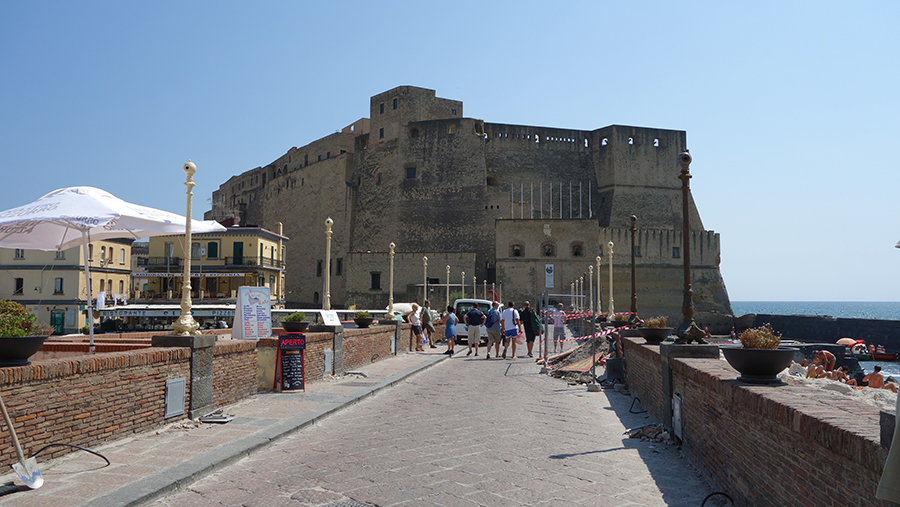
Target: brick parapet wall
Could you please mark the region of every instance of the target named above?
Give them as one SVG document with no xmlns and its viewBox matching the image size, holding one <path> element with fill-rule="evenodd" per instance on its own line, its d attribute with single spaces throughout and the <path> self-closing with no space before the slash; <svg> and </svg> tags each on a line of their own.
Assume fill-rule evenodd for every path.
<svg viewBox="0 0 900 507">
<path fill-rule="evenodd" d="M 37 362 L 24 366 L 0 369 L 4 400 L 12 418 L 25 455 L 29 456 L 49 443 L 67 443 L 89 448 L 108 441 L 163 425 L 177 418 L 164 419 L 166 379 L 190 376 L 190 350 L 185 348 L 161 348 Z M 16 458 L 9 431 L 0 432 L 0 462 L 14 462 Z M 63 447 L 52 447 L 40 455 L 45 459 L 69 453 L 71 449 Z M 185 411 L 189 405 L 189 392 L 185 397 Z"/>
<path fill-rule="evenodd" d="M 372 325 L 371 327 L 362 329 L 357 328 L 345 329 L 343 333 L 342 359 L 344 371 L 354 370 L 362 366 L 372 363 L 390 356 L 391 350 L 390 342 L 395 332 L 395 326 L 385 325 L 386 326 Z"/>
<path fill-rule="evenodd" d="M 659 353 L 659 345 L 649 345 L 641 343 L 644 339 L 638 338 L 636 342 L 629 338 L 623 338 L 623 345 L 625 346 L 626 368 L 629 389 L 633 395 L 639 399 L 642 407 L 656 420 L 663 420 L 664 403 L 662 387 L 662 368 L 661 357 Z"/>
<path fill-rule="evenodd" d="M 256 346 L 257 342 L 253 340 L 224 340 L 216 343 L 214 355 L 212 397 L 214 407 L 220 407 L 234 403 L 257 393 L 257 386 L 258 366 Z"/>
<path fill-rule="evenodd" d="M 682 427 L 685 449 L 691 459 L 702 464 L 708 479 L 735 499 L 736 505 L 753 506 L 816 505 L 889 505 L 874 499 L 874 495 L 887 453 L 879 444 L 879 409 L 837 393 L 825 392 L 798 385 L 777 386 L 756 386 L 736 382 L 737 372 L 721 359 L 675 359 L 671 361 L 674 392 L 682 397 Z M 624 342 L 628 366 L 629 386 L 650 399 L 649 393 L 655 389 L 650 380 L 658 369 L 651 356 L 659 349 L 639 344 L 640 339 L 626 338 Z"/>
</svg>

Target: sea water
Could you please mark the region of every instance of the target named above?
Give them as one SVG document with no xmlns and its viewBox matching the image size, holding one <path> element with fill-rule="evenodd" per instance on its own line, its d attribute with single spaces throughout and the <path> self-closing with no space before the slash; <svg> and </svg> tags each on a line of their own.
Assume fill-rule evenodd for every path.
<svg viewBox="0 0 900 507">
<path fill-rule="evenodd" d="M 735 315 L 742 315 L 750 313 L 781 315 L 826 315 L 838 318 L 852 318 L 886 320 L 900 320 L 900 302 L 801 302 L 731 301 L 732 308 Z"/>
<path fill-rule="evenodd" d="M 753 301 L 732 301 L 732 308 L 735 315 L 742 315 L 750 313 L 780 315 L 826 315 L 838 318 L 852 318 L 886 320 L 900 320 L 900 302 L 775 302 Z M 900 379 L 900 362 L 859 361 L 860 366 L 866 373 L 871 372 L 876 364 L 881 365 L 884 377 L 893 376 Z"/>
</svg>

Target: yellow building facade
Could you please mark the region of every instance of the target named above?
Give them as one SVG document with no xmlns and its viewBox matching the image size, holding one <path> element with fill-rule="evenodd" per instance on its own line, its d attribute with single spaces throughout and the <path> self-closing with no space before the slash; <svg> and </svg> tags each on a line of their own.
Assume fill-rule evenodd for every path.
<svg viewBox="0 0 900 507">
<path fill-rule="evenodd" d="M 149 239 L 149 255 L 145 266 L 146 272 L 135 273 L 134 285 L 137 289 L 134 299 L 148 303 L 179 300 L 182 292 L 186 255 L 190 255 L 192 300 L 234 300 L 239 286 L 269 286 L 273 307 L 279 307 L 284 302 L 284 286 L 285 268 L 284 261 L 286 237 L 281 234 L 279 222 L 278 232 L 256 227 L 231 227 L 223 232 L 192 234 L 191 245 L 186 247 L 183 235 L 153 237 Z"/>
<path fill-rule="evenodd" d="M 77 333 L 86 325 L 87 287 L 84 270 L 85 261 L 82 246 L 59 251 L 48 251 L 0 248 L 0 298 L 18 302 L 36 316 L 37 321 L 48 323 L 54 327 L 57 334 Z M 90 263 L 92 296 L 97 306 L 123 304 L 129 299 L 131 284 L 131 240 L 107 240 L 90 242 L 88 249 L 88 259 Z"/>
</svg>

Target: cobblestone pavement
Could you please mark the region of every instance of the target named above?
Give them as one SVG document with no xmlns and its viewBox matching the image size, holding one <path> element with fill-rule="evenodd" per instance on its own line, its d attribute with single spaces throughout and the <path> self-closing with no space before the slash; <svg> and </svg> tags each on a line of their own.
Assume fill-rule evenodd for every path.
<svg viewBox="0 0 900 507">
<path fill-rule="evenodd" d="M 548 506 L 571 505 L 602 506 L 699 506 L 711 490 L 673 446 L 626 438 L 624 430 L 651 422 L 645 414 L 629 414 L 632 398 L 612 391 L 589 393 L 584 386 L 568 386 L 564 381 L 539 374 L 540 368 L 527 358 L 485 360 L 483 347 L 478 357 L 460 354 L 295 433 L 152 504 L 170 507 L 239 506 L 358 506 L 362 505 L 509 506 Z"/>
</svg>

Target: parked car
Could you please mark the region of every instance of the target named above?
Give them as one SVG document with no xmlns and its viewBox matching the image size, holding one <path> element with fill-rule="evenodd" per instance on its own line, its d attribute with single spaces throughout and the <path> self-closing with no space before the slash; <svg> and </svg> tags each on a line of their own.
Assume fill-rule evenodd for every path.
<svg viewBox="0 0 900 507">
<path fill-rule="evenodd" d="M 465 313 L 472 309 L 473 306 L 477 306 L 486 316 L 488 312 L 492 307 L 492 301 L 481 299 L 456 299 L 453 304 L 458 320 L 456 327 L 456 343 L 464 341 L 468 344 L 468 328 L 463 322 Z M 485 326 L 481 324 L 480 331 L 481 341 L 486 343 L 487 339 L 487 331 Z M 502 303 L 498 309 L 502 314 L 503 308 Z"/>
</svg>

